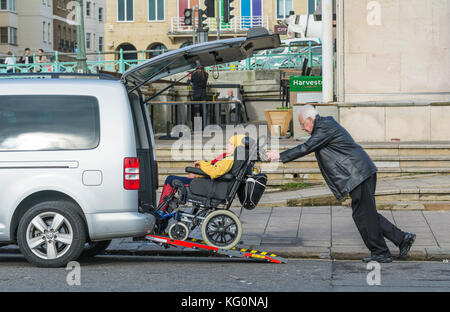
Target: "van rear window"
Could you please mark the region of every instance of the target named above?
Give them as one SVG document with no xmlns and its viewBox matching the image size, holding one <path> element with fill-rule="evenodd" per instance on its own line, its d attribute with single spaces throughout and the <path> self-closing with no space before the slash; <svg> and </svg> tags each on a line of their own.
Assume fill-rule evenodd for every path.
<svg viewBox="0 0 450 312">
<path fill-rule="evenodd" d="M 0 151 L 31 151 L 92 149 L 98 146 L 100 138 L 99 111 L 97 98 L 89 96 L 55 95 L 15 95 L 13 96 L 0 96 Z"/>
</svg>

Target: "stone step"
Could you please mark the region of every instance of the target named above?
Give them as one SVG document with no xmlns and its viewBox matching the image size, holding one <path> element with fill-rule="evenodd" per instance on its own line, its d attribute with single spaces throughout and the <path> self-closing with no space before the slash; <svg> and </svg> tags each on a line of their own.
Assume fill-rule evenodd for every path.
<svg viewBox="0 0 450 312">
<path fill-rule="evenodd" d="M 267 172 L 263 171 L 267 176 L 268 179 L 267 184 L 273 186 L 280 185 L 284 185 L 291 182 L 320 183 L 325 183 L 319 169 L 305 169 L 304 171 L 295 173 L 277 172 Z M 450 174 L 450 169 L 446 168 L 433 168 L 429 169 L 419 168 L 412 168 L 393 170 L 390 168 L 379 168 L 377 175 L 379 179 L 406 177 L 419 174 L 423 175 L 439 173 L 442 174 Z M 160 185 L 163 183 L 168 175 L 188 176 L 184 168 L 163 168 L 159 169 L 158 168 Z M 450 182 L 450 175 L 449 180 Z"/>
</svg>

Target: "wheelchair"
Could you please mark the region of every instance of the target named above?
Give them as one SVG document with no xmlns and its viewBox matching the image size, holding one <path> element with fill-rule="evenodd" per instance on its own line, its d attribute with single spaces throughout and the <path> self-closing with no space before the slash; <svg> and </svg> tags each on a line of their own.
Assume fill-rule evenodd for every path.
<svg viewBox="0 0 450 312">
<path fill-rule="evenodd" d="M 193 179 L 189 185 L 185 185 L 179 180 L 174 180 L 172 184 L 173 188 L 170 194 L 164 198 L 160 205 L 151 211 L 156 219 L 154 234 L 162 234 L 166 231 L 171 239 L 182 241 L 188 239 L 190 234 L 196 227 L 200 226 L 203 241 L 210 246 L 225 249 L 230 249 L 240 242 L 243 230 L 238 216 L 229 210 L 238 191 L 242 192 L 247 180 L 256 174 L 263 175 L 266 182 L 268 178 L 255 167 L 255 161 L 265 160 L 265 150 L 266 140 L 264 136 L 255 140 L 247 136 L 242 139 L 243 146 L 239 146 L 235 149 L 232 169 L 224 175 L 213 180 L 199 168 L 187 167 L 185 172 L 195 174 L 202 177 Z M 258 199 L 263 195 L 265 184 Z M 171 219 L 174 221 L 168 226 Z M 255 204 L 249 209 L 255 208 Z M 239 195 L 239 200 L 243 196 Z"/>
</svg>

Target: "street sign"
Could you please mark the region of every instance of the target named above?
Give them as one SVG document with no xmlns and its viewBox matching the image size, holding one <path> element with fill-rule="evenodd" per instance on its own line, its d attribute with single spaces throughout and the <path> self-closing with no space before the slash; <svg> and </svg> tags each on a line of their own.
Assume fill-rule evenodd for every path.
<svg viewBox="0 0 450 312">
<path fill-rule="evenodd" d="M 322 76 L 291 76 L 290 79 L 290 92 L 321 92 L 322 90 Z"/>
</svg>

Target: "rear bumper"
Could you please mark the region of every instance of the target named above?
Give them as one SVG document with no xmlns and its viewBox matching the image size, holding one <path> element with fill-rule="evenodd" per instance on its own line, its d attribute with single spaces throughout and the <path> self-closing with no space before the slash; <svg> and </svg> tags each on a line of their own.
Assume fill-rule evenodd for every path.
<svg viewBox="0 0 450 312">
<path fill-rule="evenodd" d="M 94 241 L 99 240 L 107 240 L 115 238 L 132 237 L 144 236 L 152 230 L 155 222 L 154 216 L 137 212 L 125 212 L 121 213 L 106 213 L 86 214 L 86 218 L 89 230 L 90 239 Z"/>
</svg>

